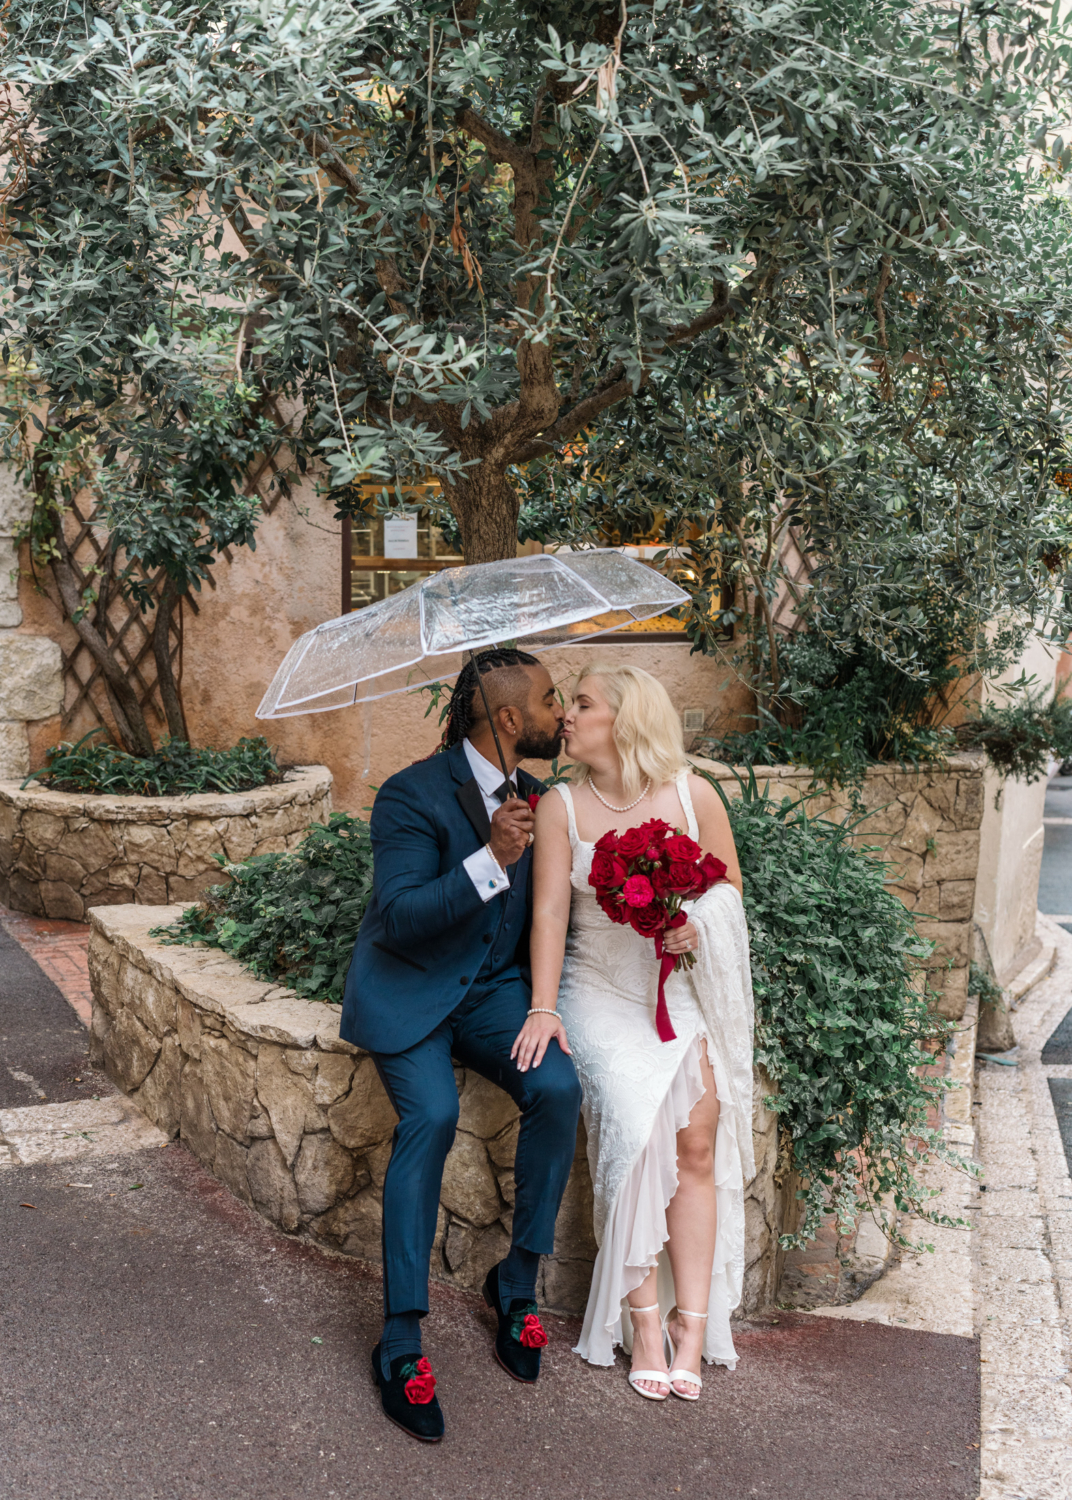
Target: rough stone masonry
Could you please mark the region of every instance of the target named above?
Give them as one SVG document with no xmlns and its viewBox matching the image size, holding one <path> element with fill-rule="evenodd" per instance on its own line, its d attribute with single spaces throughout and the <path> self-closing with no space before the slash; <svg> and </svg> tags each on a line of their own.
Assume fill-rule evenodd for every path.
<svg viewBox="0 0 1072 1500">
<path fill-rule="evenodd" d="M 338 1008 L 300 999 L 286 988 L 256 980 L 220 950 L 166 946 L 148 930 L 175 921 L 182 908 L 126 905 L 94 909 L 89 957 L 93 994 L 92 1048 L 111 1076 L 170 1138 L 177 1136 L 230 1190 L 286 1232 L 304 1234 L 332 1249 L 375 1261 L 380 1260 L 381 1198 L 395 1118 L 370 1056 L 338 1038 Z M 509 1247 L 518 1111 L 509 1097 L 476 1074 L 457 1068 L 461 1110 L 456 1139 L 445 1168 L 432 1268 L 438 1279 L 474 1290 Z M 753 1311 L 771 1300 L 780 1271 L 777 1242 L 791 1208 L 790 1186 L 776 1183 L 777 1121 L 761 1104 L 770 1084 L 757 1077 L 753 1123 L 757 1174 L 746 1190 L 746 1264 L 743 1311 Z M 555 1256 L 544 1261 L 540 1296 L 546 1307 L 571 1314 L 583 1310 L 596 1251 L 591 1228 L 592 1195 L 582 1125 L 573 1169 L 558 1221 Z"/>
</svg>

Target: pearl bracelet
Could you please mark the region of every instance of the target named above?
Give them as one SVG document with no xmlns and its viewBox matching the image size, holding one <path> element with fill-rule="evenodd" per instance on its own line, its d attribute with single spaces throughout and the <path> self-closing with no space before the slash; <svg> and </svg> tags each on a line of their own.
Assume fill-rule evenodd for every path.
<svg viewBox="0 0 1072 1500">
<path fill-rule="evenodd" d="M 528 1015 L 537 1014 L 547 1014 L 555 1016 L 559 1016 L 557 1010 L 544 1008 L 534 1008 L 530 1007 L 528 1011 Z"/>
</svg>

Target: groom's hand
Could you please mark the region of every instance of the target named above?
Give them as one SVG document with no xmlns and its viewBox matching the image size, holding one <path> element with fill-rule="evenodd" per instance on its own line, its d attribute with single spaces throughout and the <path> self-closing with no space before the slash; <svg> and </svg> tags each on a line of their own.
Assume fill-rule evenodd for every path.
<svg viewBox="0 0 1072 1500">
<path fill-rule="evenodd" d="M 542 1061 L 548 1045 L 552 1039 L 556 1039 L 565 1055 L 572 1055 L 563 1023 L 556 1013 L 541 1010 L 528 1016 L 511 1050 L 511 1059 L 516 1059 L 519 1070 L 523 1072 L 528 1071 L 529 1067 L 538 1067 Z"/>
<path fill-rule="evenodd" d="M 516 862 L 529 844 L 534 830 L 534 815 L 527 801 L 517 798 L 510 798 L 495 811 L 491 821 L 491 834 L 489 845 L 494 858 L 503 870 Z"/>
</svg>

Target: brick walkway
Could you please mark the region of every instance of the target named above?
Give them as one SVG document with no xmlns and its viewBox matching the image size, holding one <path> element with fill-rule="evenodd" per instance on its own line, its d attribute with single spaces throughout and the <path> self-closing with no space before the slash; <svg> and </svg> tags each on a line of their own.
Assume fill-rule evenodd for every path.
<svg viewBox="0 0 1072 1500">
<path fill-rule="evenodd" d="M 57 987 L 87 1027 L 91 1024 L 91 992 L 87 958 L 90 928 L 88 924 L 26 915 L 0 905 L 0 923 L 33 958 Z"/>
</svg>

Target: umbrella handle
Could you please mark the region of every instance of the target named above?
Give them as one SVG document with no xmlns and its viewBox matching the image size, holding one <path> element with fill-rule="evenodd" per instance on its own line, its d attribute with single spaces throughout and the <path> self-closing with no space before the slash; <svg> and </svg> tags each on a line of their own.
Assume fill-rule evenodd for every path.
<svg viewBox="0 0 1072 1500">
<path fill-rule="evenodd" d="M 506 765 L 505 758 L 494 721 L 490 709 L 488 699 L 474 651 L 470 650 L 470 659 L 473 663 L 479 689 L 502 769 L 504 780 L 510 788 L 510 796 L 516 796 Z"/>
</svg>

